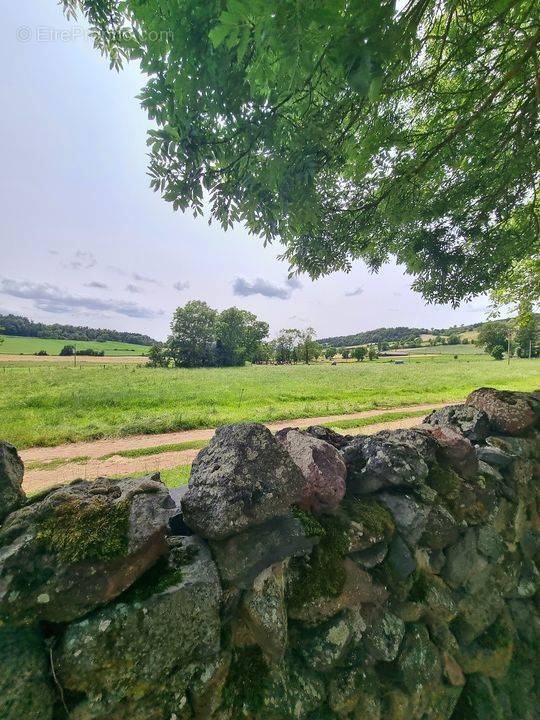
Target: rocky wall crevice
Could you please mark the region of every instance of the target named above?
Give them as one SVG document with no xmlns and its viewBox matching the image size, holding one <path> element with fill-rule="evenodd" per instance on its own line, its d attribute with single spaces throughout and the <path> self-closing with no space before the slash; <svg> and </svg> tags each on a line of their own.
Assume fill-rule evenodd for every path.
<svg viewBox="0 0 540 720">
<path fill-rule="evenodd" d="M 483 388 L 472 393 L 465 403 L 432 412 L 418 429 L 381 432 L 373 436 L 342 436 L 322 427 L 282 430 L 275 436 L 261 424 L 223 426 L 194 462 L 188 488 L 169 491 L 157 476 L 75 482 L 26 500 L 22 491 L 23 467 L 14 448 L 0 442 L 0 719 L 5 720 L 256 720 L 537 720 L 540 703 L 540 621 L 538 612 L 540 544 L 540 393 L 512 393 Z"/>
</svg>

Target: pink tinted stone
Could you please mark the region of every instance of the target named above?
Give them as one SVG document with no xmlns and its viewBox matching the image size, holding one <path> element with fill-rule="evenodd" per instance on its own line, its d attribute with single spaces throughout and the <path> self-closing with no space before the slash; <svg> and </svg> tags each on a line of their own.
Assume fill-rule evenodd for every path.
<svg viewBox="0 0 540 720">
<path fill-rule="evenodd" d="M 276 439 L 286 449 L 304 477 L 304 482 L 297 500 L 298 504 L 302 509 L 316 513 L 329 512 L 337 508 L 345 494 L 345 487 L 346 467 L 337 449 L 325 441 L 293 428 L 287 428 L 276 433 Z"/>
</svg>

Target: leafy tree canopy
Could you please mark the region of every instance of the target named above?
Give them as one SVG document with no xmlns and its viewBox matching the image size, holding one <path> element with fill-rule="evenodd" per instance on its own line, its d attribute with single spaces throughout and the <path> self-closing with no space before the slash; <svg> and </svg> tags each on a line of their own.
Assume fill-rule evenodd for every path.
<svg viewBox="0 0 540 720">
<path fill-rule="evenodd" d="M 537 128 L 540 81 L 537 58 L 540 10 L 536 0 L 411 0 L 398 10 L 390 0 L 62 0 L 70 15 L 82 9 L 94 29 L 98 48 L 109 55 L 114 68 L 127 59 L 138 59 L 149 79 L 140 99 L 159 129 L 149 131 L 151 185 L 176 207 L 202 213 L 204 192 L 209 194 L 212 215 L 227 227 L 240 220 L 266 240 L 281 239 L 292 271 L 305 271 L 313 277 L 349 267 L 354 259 L 363 258 L 375 270 L 392 254 L 416 277 L 415 287 L 432 301 L 455 303 L 496 286 L 503 273 L 540 250 L 537 189 L 540 158 Z"/>
</svg>

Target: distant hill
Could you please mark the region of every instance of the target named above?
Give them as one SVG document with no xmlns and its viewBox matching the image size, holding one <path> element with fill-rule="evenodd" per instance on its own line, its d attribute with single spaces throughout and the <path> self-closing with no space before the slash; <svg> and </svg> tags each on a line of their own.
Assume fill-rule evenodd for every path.
<svg viewBox="0 0 540 720">
<path fill-rule="evenodd" d="M 386 342 L 399 341 L 430 333 L 430 329 L 399 326 L 400 327 L 380 328 L 349 335 L 332 337 L 319 339 L 318 342 L 322 344 L 336 347 L 360 345 L 364 344 Z"/>
<path fill-rule="evenodd" d="M 324 345 L 336 347 L 344 347 L 374 343 L 402 341 L 424 335 L 442 335 L 446 336 L 478 331 L 486 321 L 465 325 L 455 325 L 447 328 L 439 329 L 432 328 L 432 329 L 409 327 L 398 327 L 380 328 L 344 336 L 338 336 L 319 339 L 318 342 Z M 512 318 L 497 319 L 498 322 L 508 323 Z M 538 323 L 540 321 L 540 314 L 534 313 Z"/>
<path fill-rule="evenodd" d="M 143 334 L 104 329 L 58 324 L 51 325 L 34 322 L 24 317 L 10 314 L 8 315 L 0 315 L 0 334 L 10 336 L 79 341 L 95 341 L 100 342 L 111 341 L 141 345 L 153 345 L 156 341 L 148 336 Z"/>
</svg>

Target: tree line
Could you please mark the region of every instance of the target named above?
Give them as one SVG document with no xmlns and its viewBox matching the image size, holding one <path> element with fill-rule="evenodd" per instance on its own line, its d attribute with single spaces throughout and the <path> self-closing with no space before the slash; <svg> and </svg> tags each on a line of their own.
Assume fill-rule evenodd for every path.
<svg viewBox="0 0 540 720">
<path fill-rule="evenodd" d="M 376 347 L 358 347 L 350 351 L 345 349 L 325 348 L 317 342 L 315 330 L 311 327 L 303 330 L 295 328 L 281 329 L 273 341 L 268 339 L 269 324 L 260 320 L 253 313 L 234 307 L 219 312 L 202 301 L 192 301 L 176 310 L 171 323 L 171 333 L 166 342 L 153 344 L 149 352 L 150 365 L 154 367 L 221 367 L 242 366 L 247 362 L 258 364 L 274 363 L 279 364 L 310 363 L 322 356 L 332 360 L 339 351 L 344 359 L 352 358 L 361 361 L 367 358 L 371 360 L 377 357 Z"/>
<path fill-rule="evenodd" d="M 0 327 L 2 327 L 2 333 L 8 336 L 31 337 L 46 339 L 54 339 L 78 341 L 96 341 L 100 342 L 111 341 L 143 345 L 151 345 L 156 341 L 147 335 L 113 330 L 58 324 L 46 324 L 32 321 L 25 317 L 9 314 L 0 316 Z"/>
</svg>

